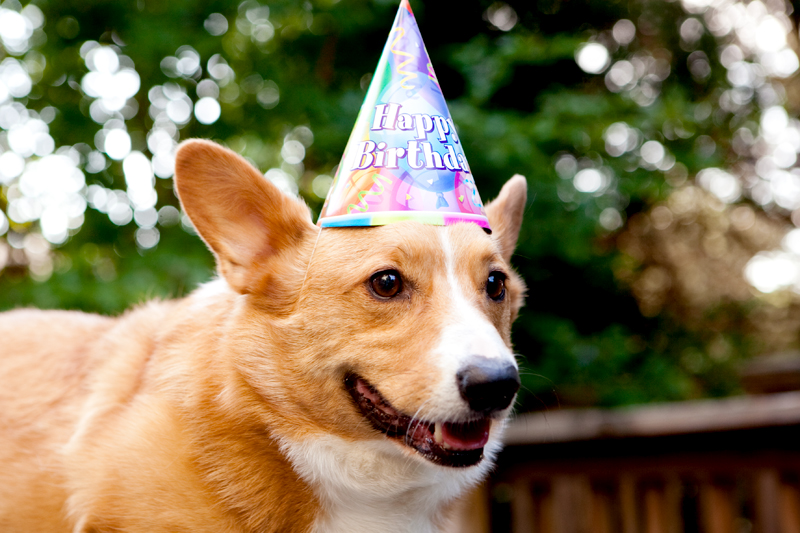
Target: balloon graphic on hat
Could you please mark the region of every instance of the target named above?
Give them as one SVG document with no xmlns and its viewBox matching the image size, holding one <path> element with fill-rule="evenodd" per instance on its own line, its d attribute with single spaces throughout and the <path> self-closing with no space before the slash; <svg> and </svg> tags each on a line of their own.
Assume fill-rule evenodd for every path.
<svg viewBox="0 0 800 533">
<path fill-rule="evenodd" d="M 447 225 L 459 222 L 473 222 L 488 230 L 490 226 L 458 136 L 422 39 L 408 0 L 402 0 L 395 20 L 318 221 L 320 227 L 375 226 L 408 220 L 437 225 Z"/>
</svg>

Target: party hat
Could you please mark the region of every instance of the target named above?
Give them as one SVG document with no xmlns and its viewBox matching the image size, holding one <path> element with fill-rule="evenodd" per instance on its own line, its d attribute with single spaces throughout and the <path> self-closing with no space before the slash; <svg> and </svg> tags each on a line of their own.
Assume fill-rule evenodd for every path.
<svg viewBox="0 0 800 533">
<path fill-rule="evenodd" d="M 460 222 L 473 222 L 490 231 L 490 226 L 453 122 L 423 42 L 408 0 L 402 0 L 398 12 L 318 221 L 320 227 L 375 226 L 406 220 L 412 220 L 435 225 L 448 225 Z"/>
</svg>

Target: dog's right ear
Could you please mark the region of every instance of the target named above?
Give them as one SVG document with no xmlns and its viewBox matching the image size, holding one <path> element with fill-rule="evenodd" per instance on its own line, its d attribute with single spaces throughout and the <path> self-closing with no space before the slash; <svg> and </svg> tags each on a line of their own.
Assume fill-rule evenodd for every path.
<svg viewBox="0 0 800 533">
<path fill-rule="evenodd" d="M 249 163 L 236 153 L 213 142 L 201 140 L 190 140 L 181 144 L 176 155 L 175 186 L 184 210 L 200 235 L 215 255 L 219 271 L 234 290 L 243 294 L 258 291 L 264 286 L 278 258 L 294 255 L 293 252 L 319 230 L 311 222 L 308 210 L 303 203 L 284 194 Z"/>
</svg>

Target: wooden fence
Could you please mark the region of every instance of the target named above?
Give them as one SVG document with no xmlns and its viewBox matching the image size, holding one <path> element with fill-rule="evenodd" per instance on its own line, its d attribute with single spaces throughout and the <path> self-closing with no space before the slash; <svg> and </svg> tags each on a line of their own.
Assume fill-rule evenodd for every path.
<svg viewBox="0 0 800 533">
<path fill-rule="evenodd" d="M 530 414 L 516 419 L 508 429 L 506 447 L 491 478 L 466 501 L 454 532 L 474 533 L 800 533 L 800 392 L 785 393 L 607 411 L 601 410 L 580 410 Z"/>
</svg>

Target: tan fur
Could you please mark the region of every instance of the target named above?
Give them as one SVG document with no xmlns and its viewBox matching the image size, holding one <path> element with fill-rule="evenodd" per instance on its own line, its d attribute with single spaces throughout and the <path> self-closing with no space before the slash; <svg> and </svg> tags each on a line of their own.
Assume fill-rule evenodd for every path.
<svg viewBox="0 0 800 533">
<path fill-rule="evenodd" d="M 69 312 L 23 310 L 0 314 L 0 531 L 11 533 L 58 532 L 306 532 L 330 510 L 319 500 L 319 490 L 301 477 L 283 451 L 284 444 L 329 435 L 354 443 L 382 438 L 362 419 L 342 385 L 344 373 L 353 370 L 377 386 L 391 403 L 405 412 L 417 412 L 438 385 L 429 352 L 448 320 L 450 301 L 440 237 L 445 230 L 452 245 L 457 277 L 467 299 L 487 317 L 510 347 L 510 326 L 522 302 L 524 284 L 507 266 L 518 233 L 525 193 L 524 180 L 513 179 L 487 211 L 496 234 L 490 238 L 476 225 L 464 224 L 443 228 L 408 222 L 373 228 L 317 230 L 302 203 L 285 196 L 239 156 L 210 142 L 192 141 L 183 145 L 177 157 L 176 184 L 184 208 L 214 254 L 227 286 L 217 282 L 181 300 L 144 304 L 115 319 Z M 387 268 L 399 269 L 413 290 L 413 296 L 378 302 L 364 287 L 372 273 Z M 487 301 L 483 289 L 488 269 L 501 268 L 509 273 L 507 301 L 500 305 Z"/>
</svg>

